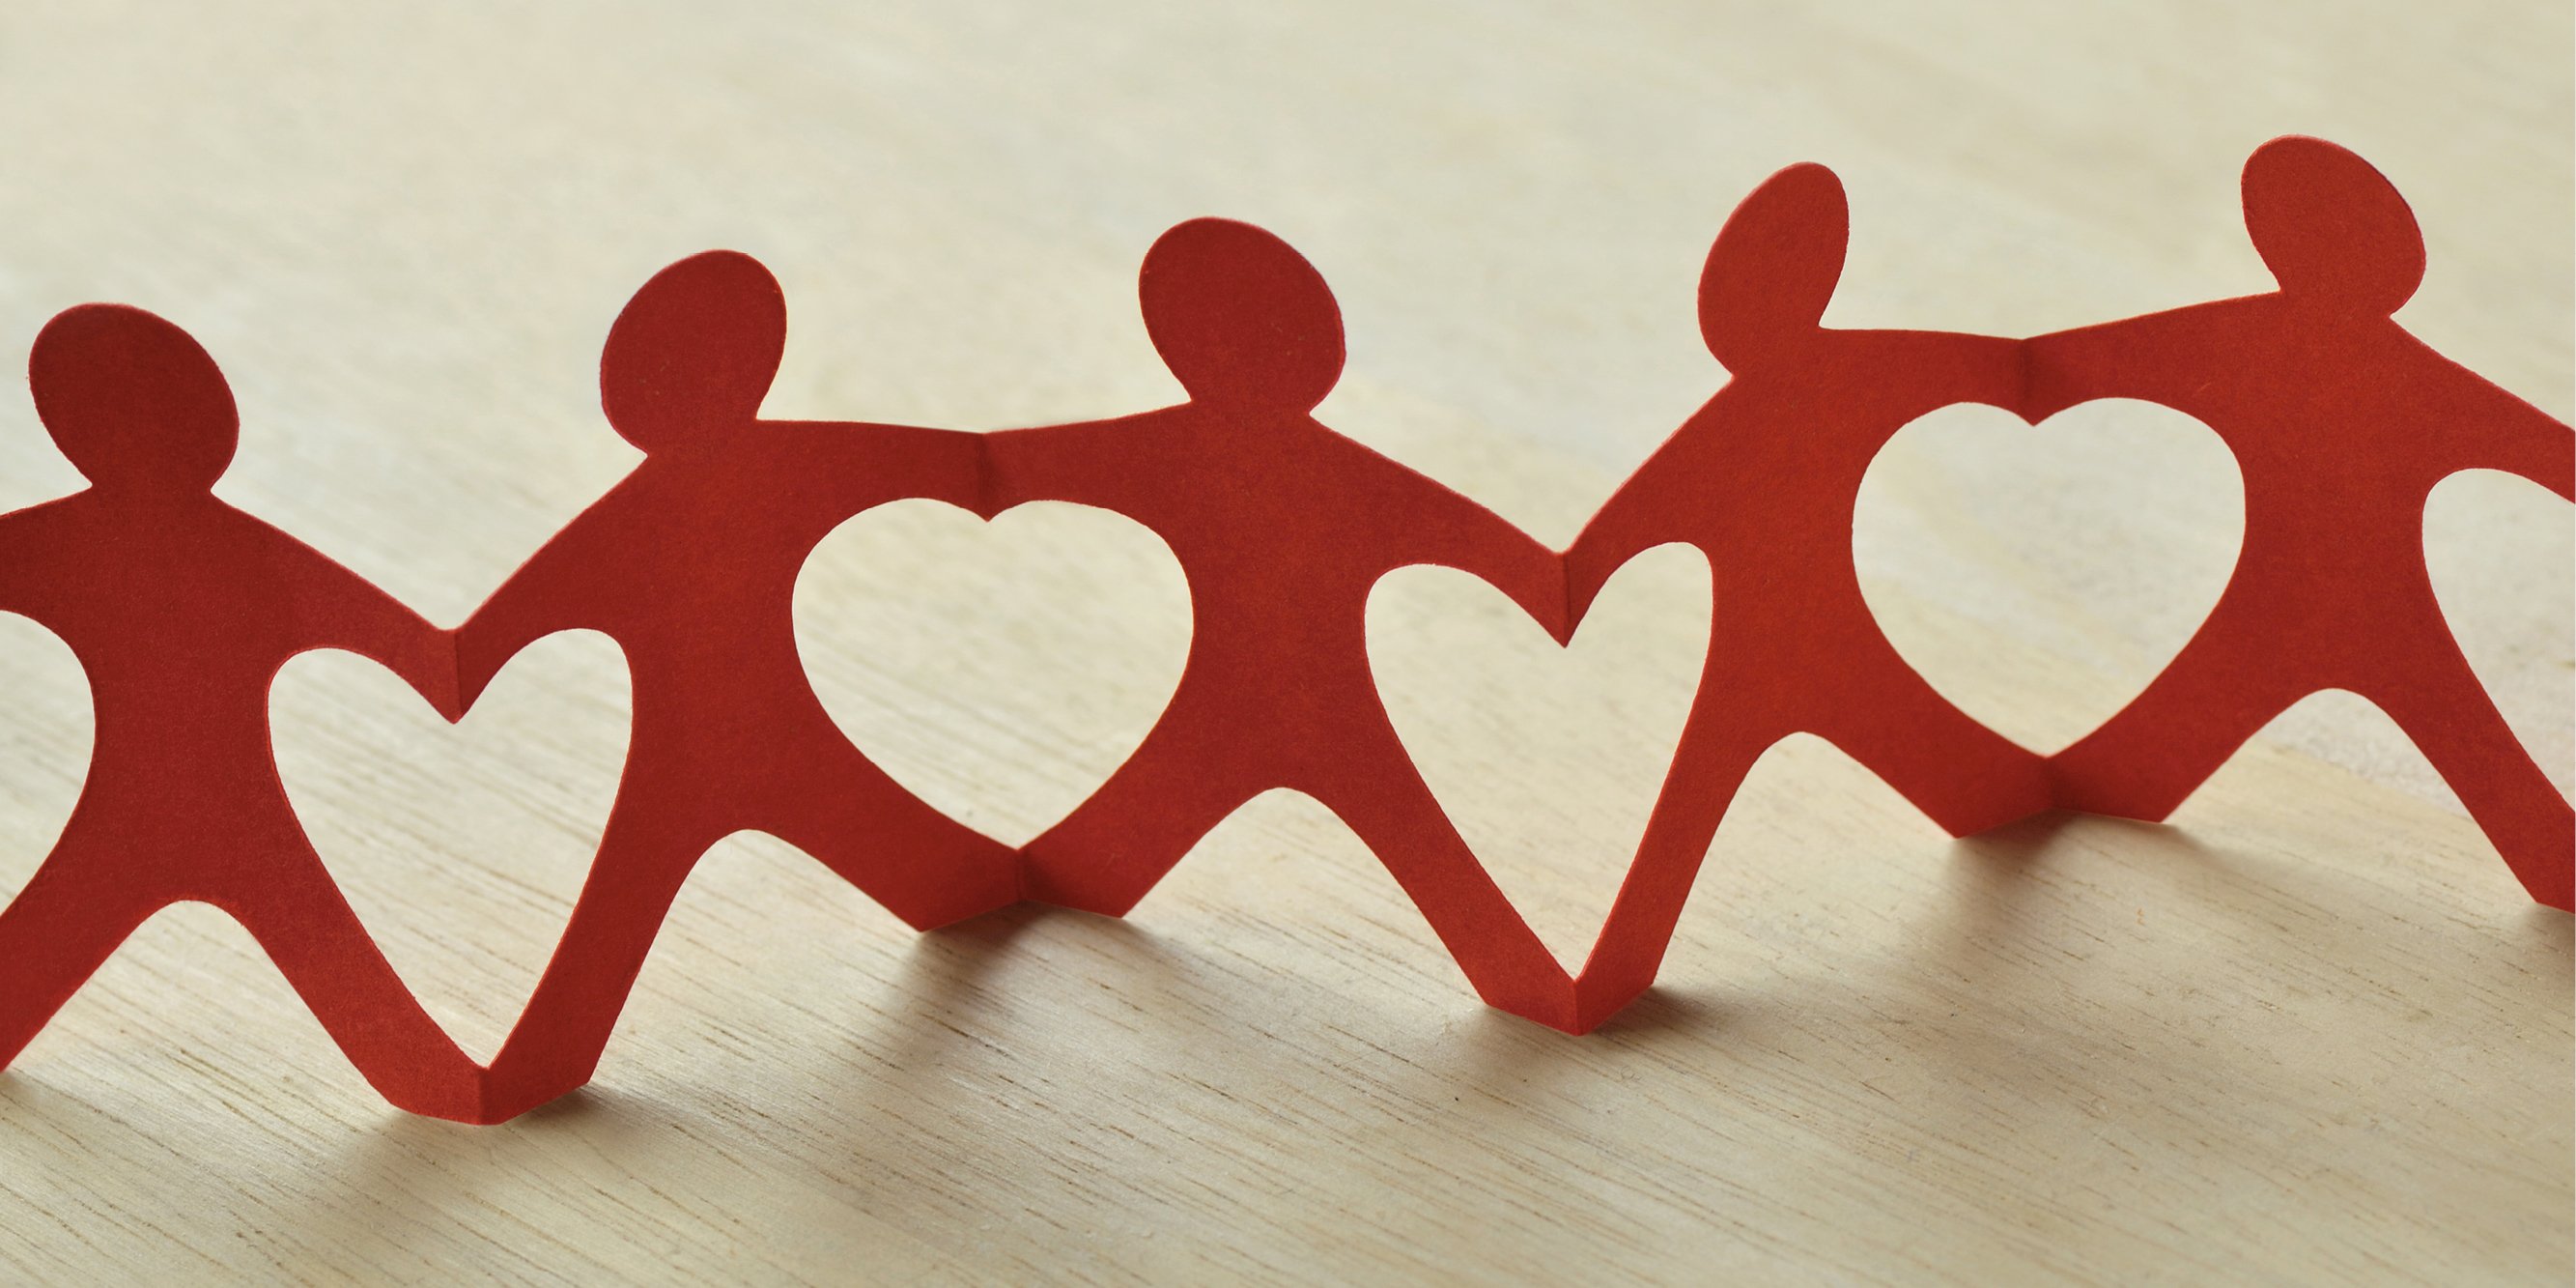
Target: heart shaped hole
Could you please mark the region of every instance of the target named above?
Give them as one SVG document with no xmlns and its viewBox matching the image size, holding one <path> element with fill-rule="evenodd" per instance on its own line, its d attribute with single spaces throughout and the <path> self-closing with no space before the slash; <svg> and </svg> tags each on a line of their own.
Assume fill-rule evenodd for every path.
<svg viewBox="0 0 2576 1288">
<path fill-rule="evenodd" d="M 2215 433 L 2187 414 L 2142 401 L 2105 400 L 2078 405 L 2034 427 L 1998 409 L 1967 405 L 1944 408 L 1910 423 L 1881 451 L 1863 480 L 1853 525 L 1853 559 L 1865 598 L 1890 642 L 1944 697 L 2001 734 L 2042 754 L 2060 750 L 2108 719 L 2158 675 L 2214 607 L 2232 572 L 2243 535 L 2243 486 L 2233 455 Z"/>
<path fill-rule="evenodd" d="M 2498 471 L 2476 470 L 2453 475 L 2433 488 L 2423 520 L 2424 557 L 2443 617 L 2484 690 L 2563 796 L 2571 793 L 2571 729 L 2566 713 L 2576 702 L 2576 629 L 2576 523 L 2566 503 L 2536 483 Z M 2337 690 L 2309 696 L 2276 716 L 2258 736 L 2463 815 L 2466 808 L 2422 752 L 2389 716 L 2360 695 Z"/>
<path fill-rule="evenodd" d="M 1592 605 L 1570 646 L 1561 649 L 1502 592 L 1463 571 L 1427 566 L 1398 569 L 1375 587 L 1366 612 L 1372 672 L 1400 740 L 1465 841 L 1562 965 L 1579 967 L 1608 913 L 1678 744 L 1709 644 L 1712 591 L 1708 565 L 1694 549 L 1675 545 L 1647 550 L 1617 571 Z"/>
<path fill-rule="evenodd" d="M 0 706 L 0 899 L 15 898 L 61 836 L 86 779 L 94 734 L 93 709 L 85 672 L 68 646 L 50 631 L 23 616 L 0 612 L 0 692 L 9 695 Z"/>
<path fill-rule="evenodd" d="M 608 637 L 584 630 L 541 638 L 502 670 L 462 723 L 451 727 L 399 678 L 363 657 L 343 652 L 303 653 L 283 667 L 270 695 L 277 765 L 304 829 L 386 957 L 457 1043 L 478 1060 L 488 1060 L 515 1021 L 560 935 L 605 827 L 629 738 L 631 705 L 624 656 Z"/>
<path fill-rule="evenodd" d="M 2576 708 L 2576 509 L 2544 487 L 2515 475 L 2479 469 L 2457 474 L 2437 485 L 2429 499 L 2424 523 L 2427 564 L 2442 611 L 2477 677 L 2496 702 L 2510 727 L 2564 794 L 2576 796 L 2576 727 L 2567 714 Z"/>
<path fill-rule="evenodd" d="M 1166 545 L 1148 529 L 1104 510 L 1052 501 L 1021 505 L 988 522 L 943 503 L 912 499 L 875 508 L 845 523 L 819 545 L 801 572 L 794 596 L 799 654 L 822 705 L 857 746 L 905 788 L 957 820 L 1009 844 L 1023 844 L 1072 811 L 1141 744 L 1175 691 L 1190 646 L 1190 603 L 1185 576 Z"/>
</svg>

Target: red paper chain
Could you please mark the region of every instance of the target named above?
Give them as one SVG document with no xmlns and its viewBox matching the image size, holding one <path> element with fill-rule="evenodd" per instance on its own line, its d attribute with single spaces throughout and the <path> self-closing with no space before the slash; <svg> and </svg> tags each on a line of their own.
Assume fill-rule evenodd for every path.
<svg viewBox="0 0 2576 1288">
<path fill-rule="evenodd" d="M 178 327 L 129 306 L 85 305 L 56 316 L 35 342 L 29 377 L 43 424 L 92 487 L 0 518 L 0 606 L 56 631 L 87 671 L 98 730 L 88 780 L 57 846 L 0 920 L 0 1063 L 14 1057 L 137 924 L 172 901 L 208 901 L 248 927 L 367 1080 L 403 1109 L 471 1122 L 501 1121 L 587 1082 L 667 909 L 702 852 L 735 830 L 767 831 L 805 850 L 918 928 L 1030 900 L 1123 915 L 1215 824 L 1260 792 L 1291 787 L 1329 806 L 1387 865 L 1487 1003 L 1575 1033 L 1591 1029 L 1651 983 L 1701 859 L 1739 782 L 1765 748 L 1796 731 L 1824 736 L 1959 836 L 2057 807 L 2160 820 L 2274 715 L 2313 691 L 2345 688 L 2379 704 L 2425 752 L 2537 901 L 2566 910 L 2576 894 L 2576 815 L 2499 717 L 2441 618 L 2421 551 L 2420 516 L 2434 483 L 2463 468 L 2507 469 L 2571 497 L 2576 444 L 2567 427 L 2435 353 L 2391 320 L 2423 274 L 2422 240 L 2404 200 L 2370 165 L 2334 145 L 2294 136 L 2260 148 L 2244 169 L 2245 222 L 2280 289 L 2034 339 L 1821 327 L 1844 257 L 1848 215 L 1838 180 L 1812 164 L 1774 175 L 1724 225 L 1701 280 L 1701 327 L 1731 379 L 1622 486 L 1566 552 L 1551 550 L 1475 503 L 1315 422 L 1344 361 L 1339 309 L 1318 273 L 1284 243 L 1246 224 L 1200 219 L 1170 230 L 1145 258 L 1139 292 L 1150 335 L 1189 401 L 1117 420 L 986 434 L 757 418 L 786 335 L 782 294 L 757 262 L 726 251 L 691 257 L 653 277 L 616 320 L 603 354 L 603 408 L 646 461 L 539 550 L 459 629 L 441 631 L 340 565 L 210 495 L 236 444 L 236 409 L 216 364 Z M 2097 731 L 2048 759 L 1997 736 L 1941 698 L 1886 642 L 1860 593 L 1849 544 L 1858 487 L 1875 454 L 1902 426 L 1946 404 L 1984 402 L 2033 420 L 2105 396 L 2158 401 L 2209 424 L 2238 456 L 2246 494 L 2243 550 L 2220 604 L 2157 681 Z M 1108 508 L 1158 533 L 1187 574 L 1195 621 L 1177 693 L 1134 755 L 1068 818 L 1015 851 L 915 799 L 850 744 L 811 692 L 793 640 L 791 591 L 807 554 L 842 521 L 882 503 L 920 496 L 991 515 L 1042 498 Z M 479 1067 L 432 1021 L 368 936 L 309 844 L 275 772 L 267 691 L 287 658 L 321 647 L 357 651 L 396 671 L 453 721 L 528 642 L 576 627 L 613 637 L 632 669 L 634 729 L 615 806 L 561 943 L 501 1053 Z M 1497 585 L 1562 643 L 1608 577 L 1638 551 L 1672 541 L 1704 552 L 1725 605 L 1673 765 L 1617 901 L 1581 973 L 1563 971 L 1463 844 L 1390 727 L 1367 663 L 1363 610 L 1372 585 L 1398 566 L 1446 564 Z"/>
</svg>

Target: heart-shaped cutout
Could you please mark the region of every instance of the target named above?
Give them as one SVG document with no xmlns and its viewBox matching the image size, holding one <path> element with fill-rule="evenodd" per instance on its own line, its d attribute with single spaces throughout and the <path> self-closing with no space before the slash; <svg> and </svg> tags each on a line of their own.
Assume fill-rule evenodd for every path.
<svg viewBox="0 0 2576 1288">
<path fill-rule="evenodd" d="M 2567 714 L 2576 708 L 2576 509 L 2538 483 L 2507 473 L 2479 470 L 2452 475 L 2431 492 L 2424 521 L 2426 558 L 2437 600 L 2473 670 L 2517 736 L 2563 793 L 2576 796 L 2576 731 Z M 2405 763 L 2427 776 L 2427 795 L 2437 777 L 2419 755 Z"/>
<path fill-rule="evenodd" d="M 872 509 L 837 528 L 809 557 L 796 586 L 794 612 L 799 655 L 825 709 L 858 747 L 905 788 L 950 816 L 1008 844 L 1023 844 L 1072 811 L 1135 751 L 1169 702 L 1188 656 L 1191 618 L 1187 579 L 1166 545 L 1148 529 L 1108 511 L 1060 502 L 1022 504 L 988 522 L 941 502 L 912 499 Z"/>
<path fill-rule="evenodd" d="M 85 672 L 67 644 L 33 620 L 0 611 L 0 694 L 9 695 L 0 705 L 0 901 L 14 898 L 60 838 L 85 782 L 94 736 L 94 712 Z"/>
<path fill-rule="evenodd" d="M 2442 615 L 2478 680 L 2513 732 L 2563 795 L 2571 794 L 2571 729 L 2565 713 L 2576 704 L 2576 665 L 2571 665 L 2571 618 L 2576 618 L 2576 514 L 2546 488 L 2516 475 L 2478 469 L 2450 476 L 2432 489 L 2423 518 L 2424 556 Z M 2455 792 L 2400 726 L 2361 696 L 2337 691 L 2300 700 L 2265 726 L 2260 737 L 2462 814 L 2467 813 Z"/>
<path fill-rule="evenodd" d="M 2034 427 L 1997 409 L 1961 404 L 1909 423 L 1882 450 L 1863 480 L 1853 525 L 1853 556 L 1864 597 L 1895 649 L 1949 701 L 2003 735 L 2044 755 L 2062 749 L 2105 722 L 2162 671 L 2214 607 L 2232 572 L 2243 535 L 2243 487 L 2233 455 L 2213 431 L 2187 414 L 2135 400 L 2103 400 L 2072 407 Z"/>
<path fill-rule="evenodd" d="M 304 829 L 368 930 L 424 1006 L 470 1056 L 487 1062 L 515 1022 L 559 939 L 601 837 L 621 772 L 631 724 L 628 674 L 622 652 L 605 636 L 583 630 L 540 638 L 502 670 L 461 724 L 450 726 L 397 676 L 356 654 L 332 651 L 301 654 L 283 667 L 270 694 L 277 767 Z"/>
<path fill-rule="evenodd" d="M 1608 579 L 1568 647 L 1561 648 L 1499 590 L 1465 572 L 1430 565 L 1398 569 L 1380 581 L 1369 599 L 1367 622 L 1370 664 L 1392 724 L 1434 794 L 1470 848 L 1562 966 L 1579 968 L 1597 936 L 1643 833 L 1684 726 L 1710 641 L 1711 581 L 1706 560 L 1688 546 L 1668 545 L 1643 552 Z"/>
</svg>

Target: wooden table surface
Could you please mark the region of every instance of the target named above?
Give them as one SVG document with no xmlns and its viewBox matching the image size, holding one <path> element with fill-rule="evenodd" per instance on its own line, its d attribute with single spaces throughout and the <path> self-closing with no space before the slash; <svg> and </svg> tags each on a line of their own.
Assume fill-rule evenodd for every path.
<svg viewBox="0 0 2576 1288">
<path fill-rule="evenodd" d="M 1596 1036 L 1576 1040 L 1481 1008 L 1382 868 L 1314 801 L 1267 795 L 1225 822 L 1129 921 L 1027 910 L 918 938 L 793 849 L 753 835 L 719 845 L 684 895 L 592 1088 L 504 1127 L 410 1119 L 378 1102 L 235 925 L 197 905 L 152 920 L 0 1081 L 0 1279 L 1466 1279 L 1920 1282 L 2563 1281 L 2571 1270 L 2571 920 L 2532 906 L 2393 725 L 2359 700 L 2327 695 L 2287 714 L 2165 827 L 2050 818 L 1954 843 L 1831 747 L 1797 738 L 1764 760 L 1718 839 L 1658 989 Z M 1324 419 L 1560 542 L 1721 378 L 1693 327 L 1699 257 L 1733 201 L 1786 162 L 1830 162 L 1852 192 L 1855 246 L 1832 322 L 2034 333 L 2268 286 L 2237 218 L 2236 170 L 2269 135 L 2321 133 L 2375 160 L 2414 201 L 2432 257 L 2409 327 L 2562 419 L 2571 413 L 2571 16 L 2563 3 L 1796 6 L 1246 6 L 840 5 L 815 1 L 714 22 L 674 6 L 18 5 L 0 15 L 0 355 L 77 301 L 143 304 L 189 327 L 228 368 L 246 424 L 223 494 L 451 623 L 636 459 L 596 413 L 596 347 L 623 298 L 661 263 L 716 244 L 759 254 L 787 284 L 795 332 L 768 412 L 990 428 L 1141 410 L 1177 398 L 1134 317 L 1133 267 L 1159 229 L 1200 213 L 1254 219 L 1301 246 L 1341 293 L 1353 362 Z M 1910 427 L 1873 471 L 1854 537 L 1873 601 L 1900 647 L 1962 705 L 2033 747 L 2063 746 L 2145 681 L 2212 602 L 2237 543 L 2239 500 L 2226 451 L 2178 413 L 2097 403 L 2036 428 L 1967 408 Z M 800 585 L 800 631 L 816 683 L 857 741 L 932 802 L 1013 841 L 1068 810 L 1151 722 L 1185 647 L 1187 598 L 1156 541 L 1097 513 L 1029 508 L 988 528 L 925 503 L 888 508 L 833 535 Z M 341 654 L 299 658 L 274 694 L 281 765 L 326 861 L 434 1012 L 487 1055 L 536 976 L 599 831 L 624 741 L 625 673 L 604 638 L 567 635 L 527 653 L 456 730 L 373 666 Z M 1561 952 L 1601 917 L 1670 750 L 1706 626 L 1705 568 L 1665 550 L 1625 571 L 1567 654 L 1464 575 L 1408 569 L 1372 603 L 1372 644 L 1398 723 L 1473 842 Z M 2435 495 L 2426 540 L 2455 627 L 2516 726 L 2566 789 L 2571 767 L 2571 509 L 2528 482 L 2469 474 Z M 90 734 L 80 670 L 49 634 L 0 619 L 0 890 L 25 880 L 70 809 Z M 21 396 L 0 398 L 0 508 L 76 487 Z"/>
</svg>

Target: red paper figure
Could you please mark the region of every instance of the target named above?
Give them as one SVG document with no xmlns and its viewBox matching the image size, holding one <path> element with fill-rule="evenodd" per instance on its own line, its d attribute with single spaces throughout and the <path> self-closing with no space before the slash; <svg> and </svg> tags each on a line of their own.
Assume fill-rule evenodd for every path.
<svg viewBox="0 0 2576 1288">
<path fill-rule="evenodd" d="M 2479 467 L 2515 472 L 2568 498 L 2576 487 L 2576 438 L 2565 425 L 2434 352 L 2391 319 L 2420 283 L 2426 261 L 2420 233 L 2405 200 L 2367 161 L 2322 140 L 2289 136 L 2257 149 L 2242 173 L 2246 228 L 2281 289 L 2031 340 L 2029 414 L 2036 419 L 2083 400 L 2121 396 L 2160 403 L 2205 421 L 2234 451 L 2245 483 L 2245 531 L 2237 567 L 2217 606 L 2165 672 L 2111 721 L 2052 759 L 2063 805 L 2150 821 L 2164 818 L 2256 731 L 2301 697 L 2327 688 L 2354 691 L 2386 711 L 2441 773 L 2536 900 L 2566 910 L 2576 894 L 2576 814 L 2512 734 L 2462 656 L 2437 604 L 2423 554 L 2423 515 L 2430 490 L 2450 473 Z"/>
<path fill-rule="evenodd" d="M 88 779 L 59 841 L 19 897 L 0 913 L 0 1065 L 13 1058 L 134 929 L 163 906 L 195 899 L 218 907 L 248 930 L 367 1080 L 395 1106 L 454 1119 L 476 1116 L 479 1071 L 419 1006 L 361 925 L 297 823 L 273 763 L 267 699 L 275 674 L 292 655 L 324 647 L 351 650 L 393 669 L 451 720 L 457 715 L 454 660 L 446 635 L 344 567 L 210 494 L 237 446 L 236 406 L 218 366 L 182 329 L 123 305 L 83 305 L 56 316 L 36 339 L 28 370 L 39 417 L 90 488 L 0 518 L 0 606 L 54 630 L 79 658 L 93 692 L 95 739 Z"/>
<path fill-rule="evenodd" d="M 2043 762 L 1945 701 L 1886 641 L 1860 591 L 1852 553 L 1853 515 L 1864 474 L 1883 445 L 1910 421 L 1954 402 L 2016 407 L 2022 383 L 2017 341 L 1939 332 L 1828 329 L 1819 323 L 1844 266 L 1849 213 L 1833 172 L 1811 163 L 1782 170 L 1744 200 L 1714 241 L 1698 301 L 1705 341 L 1731 374 L 1727 384 L 1634 474 L 1591 521 L 1567 555 L 1569 614 L 1578 621 L 1605 581 L 1634 555 L 1658 543 L 1685 542 L 1705 554 L 1714 575 L 1710 651 L 1675 758 L 1633 865 L 1580 980 L 1582 1028 L 1602 1020 L 1650 984 L 1706 849 L 1742 778 L 1767 748 L 1795 731 L 1821 735 L 1875 773 L 1955 835 L 1967 835 L 2039 812 L 2051 804 Z"/>
<path fill-rule="evenodd" d="M 1224 220 L 1196 220 L 1171 229 L 1151 248 L 1140 274 L 1140 302 L 1151 339 L 1190 397 L 1184 405 L 1104 422 L 995 433 L 987 438 L 991 510 L 1042 498 L 1115 510 L 1159 534 L 1175 554 L 1192 590 L 1193 636 L 1185 670 L 1166 712 L 1128 762 L 1070 816 L 1025 847 L 1028 896 L 1110 915 L 1124 914 L 1213 826 L 1258 793 L 1285 786 L 1318 799 L 1364 840 L 1408 892 L 1488 1003 L 1555 1025 L 1572 1023 L 1570 981 L 1463 844 L 1412 765 L 1383 710 L 1368 663 L 1364 618 L 1368 593 L 1384 573 L 1409 564 L 1444 564 L 1487 578 L 1561 639 L 1562 574 L 1554 553 L 1481 506 L 1317 423 L 1309 414 L 1338 380 L 1345 354 L 1339 310 L 1324 280 L 1292 248 L 1258 228 Z"/>
<path fill-rule="evenodd" d="M 888 425 L 762 421 L 757 413 L 783 353 L 786 308 L 778 285 L 754 259 L 721 251 L 679 261 L 647 282 L 617 319 L 602 355 L 601 396 L 611 426 L 648 457 L 544 547 L 459 630 L 462 693 L 468 704 L 509 657 L 538 637 L 566 629 L 598 629 L 619 643 L 632 674 L 633 725 L 626 768 L 592 869 L 555 956 L 492 1068 L 489 1118 L 501 1120 L 586 1082 L 671 902 L 704 850 L 738 830 L 764 831 L 807 851 L 916 928 L 937 927 L 1017 900 L 1018 856 L 920 801 L 853 748 L 811 691 L 794 636 L 791 597 L 811 550 L 844 520 L 886 501 L 922 496 L 972 508 L 979 497 L 979 441 L 972 435 Z"/>
</svg>

